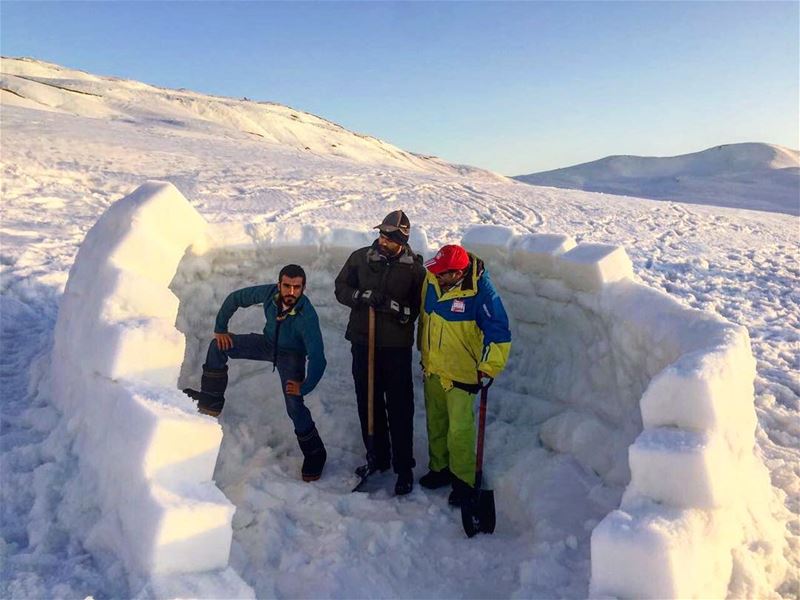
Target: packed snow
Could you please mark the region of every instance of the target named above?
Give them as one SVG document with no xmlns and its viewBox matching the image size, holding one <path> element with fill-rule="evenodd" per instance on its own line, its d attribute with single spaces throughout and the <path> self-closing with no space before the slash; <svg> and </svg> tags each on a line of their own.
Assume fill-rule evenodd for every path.
<svg viewBox="0 0 800 600">
<path fill-rule="evenodd" d="M 307 151 L 279 140 L 242 135 L 238 100 L 223 119 L 215 108 L 222 99 L 192 94 L 195 114 L 214 114 L 213 127 L 194 116 L 176 130 L 164 105 L 175 92 L 68 71 L 45 63 L 5 59 L 2 73 L 68 88 L 93 80 L 95 105 L 46 110 L 3 91 L 2 341 L 2 596 L 7 597 L 572 597 L 599 596 L 790 597 L 798 593 L 798 397 L 797 220 L 791 216 L 646 201 L 529 186 L 433 160 Z M 409 497 L 394 498 L 388 473 L 377 493 L 351 494 L 352 469 L 363 461 L 344 327 L 347 311 L 332 298 L 333 278 L 350 250 L 374 239 L 372 227 L 397 207 L 412 218 L 412 247 L 427 256 L 444 243 L 462 242 L 485 259 L 511 316 L 514 339 L 511 362 L 490 393 L 486 485 L 495 489 L 499 520 L 496 534 L 467 540 L 443 493 L 416 488 Z M 231 289 L 274 280 L 281 265 L 296 261 L 307 267 L 309 296 L 320 314 L 329 367 L 320 385 L 307 400 L 330 454 L 322 480 L 310 485 L 299 480 L 300 457 L 276 378 L 264 364 L 233 361 L 227 405 L 219 421 L 199 415 L 177 389 L 198 380 L 215 313 Z M 416 476 L 423 475 L 427 452 L 420 381 L 416 384 Z M 261 312 L 244 310 L 231 320 L 234 331 L 260 331 Z M 131 113 L 152 115 L 150 121 L 114 117 L 137 86 L 148 91 L 131 101 Z M 282 116 L 262 115 L 266 129 Z"/>
<path fill-rule="evenodd" d="M 800 152 L 780 146 L 761 143 L 739 143 L 719 146 L 695 153 L 671 157 L 612 156 L 591 162 L 549 171 L 517 176 L 515 179 L 531 184 L 656 199 L 739 208 L 746 208 L 800 215 Z"/>
</svg>

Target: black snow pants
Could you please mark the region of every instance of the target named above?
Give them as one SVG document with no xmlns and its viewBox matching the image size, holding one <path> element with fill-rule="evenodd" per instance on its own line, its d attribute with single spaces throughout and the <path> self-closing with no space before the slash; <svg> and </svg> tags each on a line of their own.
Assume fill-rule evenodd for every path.
<svg viewBox="0 0 800 600">
<path fill-rule="evenodd" d="M 416 465 L 413 455 L 413 431 L 414 399 L 412 373 L 412 349 L 401 347 L 377 347 L 375 351 L 374 398 L 374 449 L 376 465 L 383 470 L 391 465 L 396 473 L 411 469 Z M 360 344 L 352 344 L 352 368 L 363 440 L 366 449 L 368 442 L 368 346 Z"/>
</svg>

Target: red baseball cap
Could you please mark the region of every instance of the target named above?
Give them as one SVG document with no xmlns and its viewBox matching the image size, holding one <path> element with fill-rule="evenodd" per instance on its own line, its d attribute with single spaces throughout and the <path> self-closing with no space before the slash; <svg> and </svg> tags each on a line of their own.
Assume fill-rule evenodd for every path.
<svg viewBox="0 0 800 600">
<path fill-rule="evenodd" d="M 447 245 L 442 247 L 432 259 L 423 264 L 432 274 L 436 275 L 446 271 L 455 270 L 464 270 L 469 264 L 469 257 L 466 250 L 462 247 L 457 245 Z"/>
</svg>

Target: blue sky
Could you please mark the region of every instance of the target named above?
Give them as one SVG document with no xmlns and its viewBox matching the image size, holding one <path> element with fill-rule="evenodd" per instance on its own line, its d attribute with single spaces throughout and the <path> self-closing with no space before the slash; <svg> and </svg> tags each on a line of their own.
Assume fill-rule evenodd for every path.
<svg viewBox="0 0 800 600">
<path fill-rule="evenodd" d="M 410 150 L 515 175 L 565 166 L 616 154 L 667 156 L 700 150 L 723 143 L 758 141 L 798 148 L 800 87 L 799 4 L 795 2 L 233 2 L 1 2 L 0 7 L 0 51 L 7 56 L 30 56 L 103 75 L 114 75 L 162 86 L 283 103 L 329 119 L 355 131 L 373 135 Z"/>
</svg>

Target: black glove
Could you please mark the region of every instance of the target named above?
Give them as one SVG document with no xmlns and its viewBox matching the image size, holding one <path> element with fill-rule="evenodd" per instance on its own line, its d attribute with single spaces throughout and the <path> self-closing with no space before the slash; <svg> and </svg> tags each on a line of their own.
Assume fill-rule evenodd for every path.
<svg viewBox="0 0 800 600">
<path fill-rule="evenodd" d="M 382 306 L 385 302 L 385 295 L 379 291 L 373 290 L 356 290 L 353 295 L 353 299 L 356 301 L 375 308 Z"/>
<path fill-rule="evenodd" d="M 411 311 L 408 306 L 404 306 L 392 299 L 389 299 L 388 304 L 389 312 L 397 316 L 402 324 L 406 323 L 410 320 L 411 316 Z"/>
</svg>

